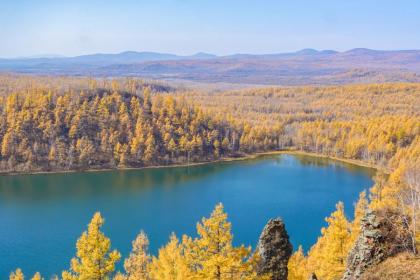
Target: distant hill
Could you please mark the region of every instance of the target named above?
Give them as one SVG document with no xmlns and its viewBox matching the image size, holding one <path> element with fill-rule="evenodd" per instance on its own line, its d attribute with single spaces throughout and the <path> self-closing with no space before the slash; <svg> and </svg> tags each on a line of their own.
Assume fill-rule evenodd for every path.
<svg viewBox="0 0 420 280">
<path fill-rule="evenodd" d="M 237 54 L 225 56 L 217 56 L 212 54 L 202 53 L 186 56 L 164 53 L 129 51 L 117 54 L 96 54 L 71 57 L 0 59 L 0 71 L 38 74 L 61 75 L 126 76 L 138 76 L 147 78 L 168 79 L 175 79 L 206 83 L 219 82 L 250 84 L 296 85 L 309 84 L 331 84 L 385 82 L 420 82 L 420 50 L 407 50 L 387 51 L 358 48 L 343 52 L 328 50 L 305 49 L 290 53 L 264 54 Z"/>
<path fill-rule="evenodd" d="M 91 65 L 110 65 L 118 63 L 122 64 L 129 63 L 137 63 L 149 61 L 174 60 L 187 59 L 203 59 L 214 58 L 214 55 L 205 53 L 199 53 L 189 56 L 181 56 L 173 54 L 150 52 L 141 52 L 128 51 L 116 54 L 104 54 L 100 53 L 96 54 L 84 55 L 72 57 L 52 56 L 46 56 L 42 57 L 40 56 L 24 58 L 8 59 L 0 59 L 0 68 L 4 65 L 12 66 L 15 65 L 21 67 L 28 65 L 43 65 L 41 64 L 56 65 L 82 64 Z"/>
</svg>

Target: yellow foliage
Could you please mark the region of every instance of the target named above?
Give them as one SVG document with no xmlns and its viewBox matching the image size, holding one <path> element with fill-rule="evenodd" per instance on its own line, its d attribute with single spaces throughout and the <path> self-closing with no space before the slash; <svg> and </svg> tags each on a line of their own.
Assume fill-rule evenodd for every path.
<svg viewBox="0 0 420 280">
<path fill-rule="evenodd" d="M 193 279 L 252 279 L 256 277 L 253 267 L 251 262 L 246 261 L 250 257 L 251 249 L 243 246 L 235 248 L 232 244 L 231 224 L 227 220 L 227 215 L 224 211 L 222 204 L 218 204 L 213 211 L 209 218 L 203 218 L 201 223 L 197 224 L 197 232 L 199 237 L 193 240 L 185 238 L 186 250 L 186 256 L 188 265 L 194 274 Z"/>
<path fill-rule="evenodd" d="M 298 250 L 295 252 L 293 254 L 289 260 L 288 265 L 288 280 L 307 280 L 308 278 L 309 273 L 307 269 L 307 260 L 304 255 L 303 250 L 301 246 L 299 246 Z"/>
<path fill-rule="evenodd" d="M 18 269 L 10 274 L 9 280 L 24 280 L 24 275 L 21 270 L 21 269 L 18 268 Z"/>
<path fill-rule="evenodd" d="M 68 271 L 63 271 L 62 276 L 63 280 L 99 280 L 108 279 L 110 275 L 115 269 L 115 264 L 120 260 L 120 253 L 115 250 L 110 253 L 111 242 L 100 230 L 105 221 L 97 211 L 88 226 L 88 230 L 84 232 L 78 240 L 76 245 L 77 251 L 76 257 L 71 260 L 71 269 Z"/>
<path fill-rule="evenodd" d="M 328 225 L 327 227 L 321 230 L 322 235 L 311 249 L 308 255 L 308 267 L 310 272 L 315 272 L 320 279 L 330 280 L 339 279 L 342 275 L 345 269 L 346 260 L 351 244 L 350 225 L 344 214 L 344 206 L 342 202 L 339 202 L 336 206 L 336 211 L 332 213 L 330 217 L 326 218 Z"/>
<path fill-rule="evenodd" d="M 42 280 L 45 278 L 42 278 L 40 273 L 38 272 L 36 272 L 32 278 L 31 280 Z"/>
<path fill-rule="evenodd" d="M 168 244 L 159 250 L 158 257 L 153 257 L 152 263 L 149 265 L 151 279 L 156 280 L 178 280 L 191 279 L 193 275 L 192 274 L 188 267 L 186 260 L 183 255 L 183 246 L 179 242 L 178 238 L 173 233 Z"/>
<path fill-rule="evenodd" d="M 124 267 L 126 274 L 125 280 L 145 280 L 149 279 L 148 274 L 148 266 L 151 259 L 147 252 L 148 251 L 149 241 L 145 233 L 141 231 L 136 238 L 132 243 L 132 251 L 129 256 L 124 262 Z"/>
<path fill-rule="evenodd" d="M 363 191 L 359 194 L 359 199 L 355 207 L 354 219 L 352 223 L 351 224 L 351 235 L 349 243 L 350 243 L 350 247 L 352 247 L 359 236 L 361 229 L 361 221 L 364 216 L 365 216 L 366 210 L 368 207 L 368 201 L 366 197 L 366 193 L 367 192 Z"/>
<path fill-rule="evenodd" d="M 407 189 L 407 172 L 420 157 L 420 124 L 418 112 L 420 97 L 420 84 L 405 84 L 401 83 L 320 87 L 286 87 L 253 89 L 223 92 L 216 95 L 203 92 L 154 93 L 140 81 L 135 79 L 95 81 L 91 79 L 32 77 L 0 77 L 0 117 L 0 163 L 3 169 L 18 171 L 31 168 L 42 169 L 122 167 L 173 163 L 216 158 L 231 152 L 252 152 L 296 147 L 303 150 L 331 156 L 360 160 L 380 167 L 391 175 L 378 172 L 371 195 L 371 209 L 392 208 L 405 211 L 413 218 L 417 212 L 410 212 L 404 196 Z M 185 236 L 181 243 L 173 236 L 149 266 L 150 258 L 147 254 L 148 237 L 140 235 L 133 243 L 133 252 L 124 264 L 127 275 L 119 273 L 114 279 L 125 279 L 133 274 L 138 279 L 147 278 L 146 266 L 155 279 L 177 279 L 181 277 L 195 279 L 256 279 L 254 268 L 258 256 L 251 256 L 250 249 L 243 246 L 233 248 L 231 229 L 222 205 L 217 205 L 210 217 L 197 225 L 198 238 L 194 239 Z M 328 226 L 322 230 L 322 235 L 305 258 L 300 248 L 289 261 L 290 279 L 300 279 L 312 271 L 325 280 L 338 278 L 343 270 L 347 253 L 359 234 L 360 224 L 367 202 L 365 193 L 361 193 L 355 212 L 355 219 L 351 224 L 345 219 L 342 203 L 337 204 L 337 209 L 327 220 Z M 110 277 L 120 256 L 116 251 L 110 252 L 110 241 L 99 231 L 104 220 L 96 213 L 88 229 L 77 242 L 77 256 L 72 260 L 70 271 L 63 272 L 63 279 L 100 279 Z M 18 270 L 10 275 L 11 279 L 23 279 L 22 271 Z M 104 92 L 98 95 L 98 84 Z M 59 90 L 64 84 L 69 90 Z M 136 91 L 143 88 L 143 96 Z M 16 93 L 8 92 L 9 87 Z"/>
</svg>

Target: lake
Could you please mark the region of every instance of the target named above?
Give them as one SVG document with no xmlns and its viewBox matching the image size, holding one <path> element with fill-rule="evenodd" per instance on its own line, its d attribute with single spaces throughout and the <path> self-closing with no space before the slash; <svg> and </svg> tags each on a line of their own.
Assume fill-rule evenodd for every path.
<svg viewBox="0 0 420 280">
<path fill-rule="evenodd" d="M 170 233 L 195 235 L 195 224 L 204 216 L 208 216 L 218 201 L 223 203 L 231 221 L 235 244 L 255 245 L 264 226 L 269 219 L 275 217 L 283 218 L 295 249 L 301 243 L 306 251 L 316 240 L 325 224 L 324 218 L 334 211 L 336 203 L 340 200 L 345 203 L 347 217 L 352 218 L 354 205 L 360 191 L 371 187 L 374 170 L 345 163 L 316 157 L 283 154 L 262 156 L 255 159 L 215 163 L 186 167 L 173 167 L 135 170 L 8 176 L 0 176 L 0 279 L 6 279 L 11 271 L 20 266 L 28 277 L 38 270 L 47 278 L 53 274 L 61 274 L 62 269 L 68 269 L 71 259 L 75 254 L 75 243 L 96 211 L 100 211 L 106 221 L 103 231 L 112 241 L 112 247 L 118 249 L 125 258 L 131 248 L 131 242 L 142 228 L 149 235 L 152 254 L 168 241 Z"/>
</svg>

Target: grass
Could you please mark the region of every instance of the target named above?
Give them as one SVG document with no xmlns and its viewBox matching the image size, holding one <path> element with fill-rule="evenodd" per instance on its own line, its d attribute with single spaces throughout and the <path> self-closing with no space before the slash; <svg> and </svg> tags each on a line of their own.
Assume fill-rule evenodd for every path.
<svg viewBox="0 0 420 280">
<path fill-rule="evenodd" d="M 359 280 L 420 280 L 420 256 L 415 256 L 409 253 L 402 253 L 387 259 L 383 262 L 379 264 L 368 269 L 362 276 Z"/>
</svg>

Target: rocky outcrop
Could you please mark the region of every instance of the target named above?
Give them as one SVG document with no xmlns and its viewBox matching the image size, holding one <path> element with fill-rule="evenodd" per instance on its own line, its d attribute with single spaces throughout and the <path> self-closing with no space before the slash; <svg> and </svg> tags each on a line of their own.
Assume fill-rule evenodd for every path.
<svg viewBox="0 0 420 280">
<path fill-rule="evenodd" d="M 383 261 L 387 258 L 401 252 L 412 250 L 411 246 L 409 233 L 406 226 L 405 218 L 397 213 L 387 212 L 376 213 L 368 210 L 361 222 L 361 233 L 348 257 L 346 270 L 342 280 L 352 280 L 359 279 L 366 269 Z"/>
<path fill-rule="evenodd" d="M 318 279 L 315 273 L 312 273 L 309 279 L 310 280 L 318 280 Z"/>
<path fill-rule="evenodd" d="M 260 256 L 260 260 L 257 266 L 257 271 L 259 275 L 270 273 L 272 280 L 287 280 L 288 272 L 287 265 L 293 249 L 291 244 L 284 224 L 281 219 L 277 218 L 278 219 L 270 219 L 264 228 L 260 236 L 257 248 L 257 252 Z"/>
</svg>

